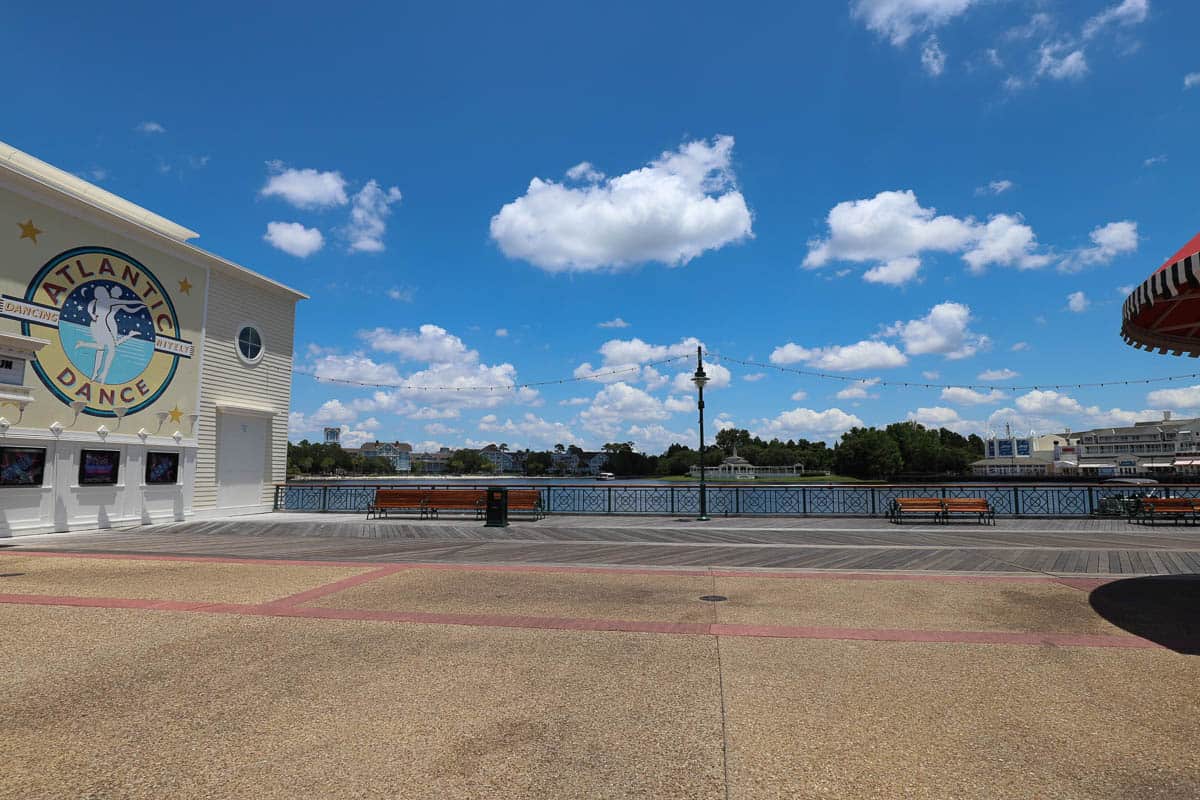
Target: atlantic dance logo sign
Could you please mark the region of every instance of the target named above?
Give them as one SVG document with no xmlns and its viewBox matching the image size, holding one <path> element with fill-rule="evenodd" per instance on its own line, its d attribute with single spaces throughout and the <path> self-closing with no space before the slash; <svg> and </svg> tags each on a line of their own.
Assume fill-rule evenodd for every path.
<svg viewBox="0 0 1200 800">
<path fill-rule="evenodd" d="M 104 247 L 79 247 L 54 256 L 32 279 L 23 298 L 0 296 L 0 316 L 22 321 L 22 334 L 50 340 L 50 344 L 39 351 L 32 365 L 44 385 L 64 403 L 83 402 L 82 413 L 100 417 L 115 417 L 145 409 L 157 400 L 173 380 L 180 359 L 193 357 L 194 345 L 180 337 L 179 322 L 169 293 L 149 269 L 124 253 Z"/>
</svg>

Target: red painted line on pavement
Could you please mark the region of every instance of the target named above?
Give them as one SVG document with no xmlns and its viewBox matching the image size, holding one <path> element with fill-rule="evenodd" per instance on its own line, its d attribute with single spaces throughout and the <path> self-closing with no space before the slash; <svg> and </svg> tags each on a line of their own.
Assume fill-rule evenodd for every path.
<svg viewBox="0 0 1200 800">
<path fill-rule="evenodd" d="M 378 569 L 352 576 L 268 602 L 263 606 L 279 607 L 294 606 L 334 594 L 378 579 L 408 569 L 402 565 L 389 565 Z"/>
<path fill-rule="evenodd" d="M 646 575 L 673 577 L 707 577 L 827 580 L 957 582 L 1046 583 L 1078 581 L 1083 589 L 1083 582 L 1095 581 L 1097 586 L 1110 582 L 1114 578 L 1061 578 L 1049 575 L 1007 574 L 959 574 L 904 572 L 859 572 L 804 570 L 757 569 L 640 567 L 521 564 L 483 564 L 405 561 L 401 562 L 378 562 L 247 558 L 214 556 L 44 551 L 11 551 L 0 554 L 0 558 L 25 556 L 117 560 L 176 561 L 200 563 L 358 568 L 379 569 L 383 567 L 397 571 L 404 569 L 448 571 L 585 574 Z"/>
<path fill-rule="evenodd" d="M 710 633 L 721 636 L 731 636 L 880 641 L 922 643 L 1023 645 L 1051 645 L 1077 647 L 1107 647 L 1149 649 L 1163 649 L 1161 645 L 1139 637 L 1043 632 L 964 631 L 905 629 L 870 629 L 815 627 L 763 626 L 715 623 L 710 626 Z"/>
<path fill-rule="evenodd" d="M 0 604 L 143 610 L 312 619 L 557 630 L 732 636 L 741 637 L 876 641 L 920 643 L 1019 645 L 1053 645 L 1067 647 L 1097 647 L 1151 649 L 1167 649 L 1162 645 L 1136 636 L 1113 636 L 1044 632 L 1005 632 L 776 626 L 715 623 L 668 622 L 416 612 L 309 607 L 271 603 L 256 605 L 117 598 L 0 594 Z"/>
<path fill-rule="evenodd" d="M 1106 578 L 1077 578 L 1065 577 L 1054 579 L 1059 583 L 1072 588 L 1089 592 L 1120 579 Z"/>
<path fill-rule="evenodd" d="M 148 610 L 184 612 L 236 613 L 237 609 L 254 607 L 236 604 L 150 599 L 40 595 L 0 594 L 0 604 L 51 606 L 61 606 L 89 608 Z"/>
<path fill-rule="evenodd" d="M 744 578 L 778 578 L 868 581 L 907 581 L 963 583 L 999 582 L 1008 583 L 1052 583 L 1059 579 L 1046 575 L 1010 574 L 999 575 L 989 574 L 957 574 L 935 573 L 927 574 L 907 572 L 873 572 L 815 571 L 739 570 L 713 568 L 710 573 L 715 577 Z"/>
<path fill-rule="evenodd" d="M 0 558 L 9 557 L 36 557 L 114 560 L 175 561 L 186 562 L 255 565 L 270 565 L 357 568 L 380 568 L 380 562 L 329 561 L 325 560 L 273 559 L 214 556 L 82 552 L 18 550 L 0 553 Z"/>
</svg>

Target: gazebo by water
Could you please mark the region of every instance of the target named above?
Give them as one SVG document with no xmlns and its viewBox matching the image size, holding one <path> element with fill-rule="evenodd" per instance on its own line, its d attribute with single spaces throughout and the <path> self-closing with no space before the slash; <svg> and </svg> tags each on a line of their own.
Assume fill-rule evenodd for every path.
<svg viewBox="0 0 1200 800">
<path fill-rule="evenodd" d="M 752 464 L 746 459 L 737 455 L 736 446 L 731 456 L 726 457 L 718 467 L 705 469 L 707 475 L 716 478 L 752 480 L 761 477 L 787 477 L 804 475 L 804 464 L 796 464 L 789 466 L 757 466 Z M 700 472 L 699 466 L 692 466 L 690 470 L 691 477 L 698 477 Z"/>
</svg>

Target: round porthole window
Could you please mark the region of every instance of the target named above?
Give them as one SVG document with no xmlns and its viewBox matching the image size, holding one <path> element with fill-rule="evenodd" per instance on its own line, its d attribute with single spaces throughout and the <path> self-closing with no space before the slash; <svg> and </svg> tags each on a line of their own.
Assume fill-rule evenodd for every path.
<svg viewBox="0 0 1200 800">
<path fill-rule="evenodd" d="M 237 352 L 241 360 L 248 364 L 255 364 L 262 360 L 264 349 L 261 335 L 256 327 L 249 325 L 245 325 L 239 330 L 236 341 Z"/>
</svg>

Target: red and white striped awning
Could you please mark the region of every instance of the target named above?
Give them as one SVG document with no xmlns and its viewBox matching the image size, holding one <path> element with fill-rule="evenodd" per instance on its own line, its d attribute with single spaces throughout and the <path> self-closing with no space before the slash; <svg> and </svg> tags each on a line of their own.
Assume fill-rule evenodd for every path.
<svg viewBox="0 0 1200 800">
<path fill-rule="evenodd" d="M 1123 306 L 1122 338 L 1130 345 L 1148 350 L 1200 357 L 1200 234 L 1199 233 L 1130 294 Z"/>
</svg>

